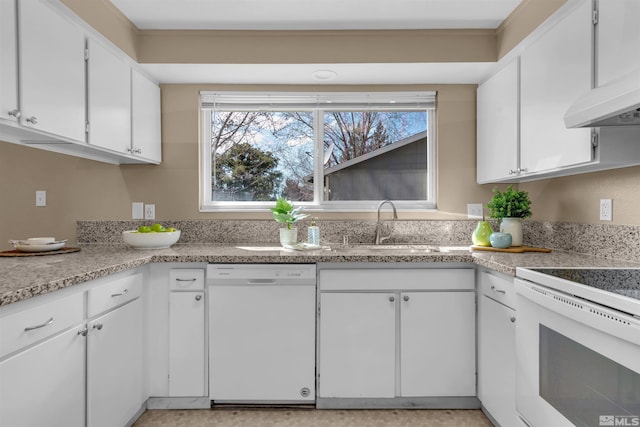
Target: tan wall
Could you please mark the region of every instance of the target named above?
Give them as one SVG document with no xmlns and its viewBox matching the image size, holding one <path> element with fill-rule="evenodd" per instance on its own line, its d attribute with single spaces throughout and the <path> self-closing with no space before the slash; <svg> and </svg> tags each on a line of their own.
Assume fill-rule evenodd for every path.
<svg viewBox="0 0 640 427">
<path fill-rule="evenodd" d="M 504 56 L 568 0 L 523 0 L 520 4 L 504 22 L 500 25 L 496 31 L 497 39 L 497 53 L 499 59 Z"/>
<path fill-rule="evenodd" d="M 7 240 L 52 233 L 56 237 L 75 238 L 75 221 L 79 219 L 131 219 L 131 202 L 139 201 L 156 204 L 156 216 L 159 221 L 170 219 L 226 218 L 263 219 L 271 218 L 269 213 L 199 213 L 198 130 L 199 90 L 235 89 L 228 86 L 196 85 L 163 85 L 162 90 L 162 103 L 163 161 L 161 165 L 129 165 L 117 166 L 66 156 L 8 143 L 0 142 L 0 196 L 4 209 L 0 210 L 0 246 L 8 248 Z M 490 195 L 490 187 L 475 184 L 475 85 L 443 85 L 439 86 L 412 86 L 399 89 L 438 90 L 437 138 L 438 196 L 439 211 L 432 213 L 400 213 L 400 219 L 445 218 L 466 218 L 466 203 L 486 201 Z M 372 213 L 334 213 L 319 215 L 323 218 L 374 218 Z M 35 190 L 47 190 L 47 207 L 35 207 Z M 325 90 L 389 90 L 389 87 L 354 87 L 321 87 Z M 321 90 L 316 87 L 269 87 L 268 90 Z M 245 90 L 256 90 L 261 87 L 251 86 Z"/>
<path fill-rule="evenodd" d="M 209 63 L 236 64 L 240 63 L 257 64 L 344 63 L 383 63 L 448 62 L 492 62 L 496 60 L 496 35 L 494 30 L 400 30 L 375 31 L 148 31 L 141 31 L 139 38 L 139 63 Z"/>
</svg>

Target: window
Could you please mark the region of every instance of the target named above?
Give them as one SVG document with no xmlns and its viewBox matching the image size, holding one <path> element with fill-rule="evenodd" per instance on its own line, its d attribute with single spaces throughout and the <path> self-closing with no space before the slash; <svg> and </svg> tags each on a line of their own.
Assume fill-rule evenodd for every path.
<svg viewBox="0 0 640 427">
<path fill-rule="evenodd" d="M 277 197 L 282 196 L 298 205 L 305 205 L 310 210 L 373 210 L 381 200 L 390 199 L 401 209 L 435 209 L 435 145 L 434 141 L 435 92 L 365 93 L 221 93 L 201 92 L 202 132 L 202 180 L 201 211 L 265 209 L 272 206 Z"/>
</svg>

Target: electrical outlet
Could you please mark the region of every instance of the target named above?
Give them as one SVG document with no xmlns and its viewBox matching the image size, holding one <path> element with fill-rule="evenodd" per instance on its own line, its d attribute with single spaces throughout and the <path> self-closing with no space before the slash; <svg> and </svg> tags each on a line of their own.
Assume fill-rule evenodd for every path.
<svg viewBox="0 0 640 427">
<path fill-rule="evenodd" d="M 607 221 L 612 221 L 612 199 L 601 199 L 600 202 L 600 220 Z"/>
<path fill-rule="evenodd" d="M 132 202 L 132 219 L 144 219 L 144 203 L 142 202 Z"/>
<path fill-rule="evenodd" d="M 483 204 L 479 203 L 475 203 L 471 204 L 467 204 L 467 211 L 468 219 L 481 219 L 483 216 Z"/>
<path fill-rule="evenodd" d="M 152 220 L 155 219 L 155 205 L 153 204 L 145 204 L 144 207 L 144 219 Z"/>
<path fill-rule="evenodd" d="M 35 205 L 38 207 L 45 207 L 46 205 L 46 191 L 36 191 L 36 198 Z"/>
</svg>

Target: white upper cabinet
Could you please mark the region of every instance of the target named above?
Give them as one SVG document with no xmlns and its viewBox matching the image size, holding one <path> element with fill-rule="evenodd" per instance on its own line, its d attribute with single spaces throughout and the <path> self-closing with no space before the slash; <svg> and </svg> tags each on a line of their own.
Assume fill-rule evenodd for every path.
<svg viewBox="0 0 640 427">
<path fill-rule="evenodd" d="M 600 2 L 600 22 L 595 35 L 594 10 L 592 0 L 569 1 L 501 61 L 498 71 L 477 88 L 477 179 L 479 183 L 502 182 L 520 182 L 630 166 L 640 164 L 640 146 L 637 142 L 640 132 L 638 127 L 579 128 L 567 129 L 564 120 L 566 112 L 575 101 L 593 89 L 596 62 L 601 75 L 600 81 L 616 78 L 615 73 L 626 73 L 640 61 L 640 56 L 630 54 L 639 43 L 640 26 L 607 35 L 610 29 L 617 26 L 617 20 L 627 23 L 626 15 L 640 10 L 640 3 L 624 8 L 627 3 L 623 0 Z M 596 50 L 594 40 L 598 40 L 599 61 L 594 60 Z M 603 64 L 608 57 L 612 57 L 611 64 Z"/>
<path fill-rule="evenodd" d="M 601 86 L 614 80 L 636 69 L 640 69 L 640 56 L 638 52 L 640 44 L 640 2 L 636 0 L 608 0 L 598 2 L 598 16 L 596 46 L 597 67 L 596 78 L 596 86 Z"/>
<path fill-rule="evenodd" d="M 19 55 L 21 115 L 20 119 L 23 126 L 55 135 L 69 140 L 85 142 L 85 36 L 83 30 L 43 1 L 37 0 L 19 1 Z"/>
<path fill-rule="evenodd" d="M 159 163 L 161 158 L 160 123 L 160 91 L 158 86 L 135 71 L 136 64 L 124 53 L 58 1 L 36 0 L 2 0 L 0 4 L 0 51 L 2 58 L 0 65 L 0 140 L 108 163 Z"/>
<path fill-rule="evenodd" d="M 4 0 L 0 2 L 0 53 L 2 60 L 0 63 L 0 119 L 9 120 L 15 122 L 19 114 L 18 105 L 17 72 L 17 38 L 16 15 L 16 5 L 14 1 Z"/>
<path fill-rule="evenodd" d="M 483 183 L 492 182 L 513 176 L 519 168 L 519 128 L 518 117 L 519 105 L 518 92 L 519 78 L 518 59 L 516 58 L 494 75 L 478 87 L 477 94 L 477 183 Z"/>
<path fill-rule="evenodd" d="M 88 89 L 87 93 L 88 105 L 88 143 L 93 145 L 128 154 L 131 144 L 131 88 L 130 65 L 122 58 L 94 39 L 88 38 L 88 57 L 87 61 Z"/>
<path fill-rule="evenodd" d="M 156 163 L 160 163 L 161 159 L 161 134 L 160 101 L 160 89 L 158 85 L 148 79 L 136 70 L 132 70 L 132 151 L 134 155 L 142 157 Z"/>
<path fill-rule="evenodd" d="M 520 117 L 521 133 L 520 137 L 521 167 L 524 174 L 551 170 L 592 161 L 593 155 L 591 136 L 591 129 L 567 129 L 564 123 L 564 115 L 571 104 L 580 96 L 592 89 L 593 39 L 592 10 L 591 1 L 582 1 L 579 6 L 526 48 L 521 56 L 521 104 Z"/>
</svg>

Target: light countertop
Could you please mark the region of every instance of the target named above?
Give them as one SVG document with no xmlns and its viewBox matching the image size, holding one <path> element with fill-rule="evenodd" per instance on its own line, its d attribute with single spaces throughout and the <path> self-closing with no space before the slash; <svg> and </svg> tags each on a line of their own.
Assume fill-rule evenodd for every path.
<svg viewBox="0 0 640 427">
<path fill-rule="evenodd" d="M 428 263 L 432 262 L 471 263 L 491 269 L 507 275 L 515 275 L 515 267 L 592 267 L 615 268 L 640 268 L 640 263 L 620 261 L 581 254 L 556 251 L 549 253 L 520 253 L 472 252 L 465 247 L 442 247 L 442 252 L 424 253 L 409 253 L 401 251 L 377 251 L 373 254 L 344 253 L 326 250 L 306 251 L 284 250 L 275 246 L 227 245 L 223 246 L 186 244 L 178 244 L 168 249 L 152 250 L 134 250 L 121 245 L 83 245 L 80 252 L 55 255 L 20 257 L 0 257 L 0 306 L 9 304 L 150 263 L 163 262 L 246 263 L 312 263 L 345 262 L 411 262 Z"/>
</svg>

